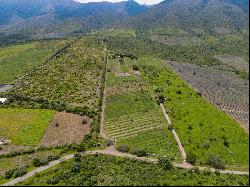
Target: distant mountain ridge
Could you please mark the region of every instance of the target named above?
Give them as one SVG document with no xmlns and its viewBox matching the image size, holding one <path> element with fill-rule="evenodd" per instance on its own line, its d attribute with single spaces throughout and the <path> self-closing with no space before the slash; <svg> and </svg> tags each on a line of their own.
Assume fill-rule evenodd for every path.
<svg viewBox="0 0 250 187">
<path fill-rule="evenodd" d="M 30 35 L 36 38 L 61 37 L 77 33 L 82 34 L 103 28 L 118 27 L 141 29 L 145 30 L 156 27 L 163 27 L 167 26 L 176 27 L 195 34 L 220 34 L 233 32 L 237 32 L 249 27 L 249 0 L 166 0 L 154 6 L 147 6 L 141 5 L 133 0 L 125 1 L 117 3 L 104 2 L 92 3 L 81 3 L 71 0 L 0 0 L 0 35 L 6 35 L 19 34 Z"/>
</svg>

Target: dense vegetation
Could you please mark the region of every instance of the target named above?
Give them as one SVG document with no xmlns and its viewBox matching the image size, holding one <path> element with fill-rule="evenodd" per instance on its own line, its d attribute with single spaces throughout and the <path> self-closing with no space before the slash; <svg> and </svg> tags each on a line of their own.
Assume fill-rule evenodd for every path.
<svg viewBox="0 0 250 187">
<path fill-rule="evenodd" d="M 0 137 L 2 137 L 11 140 L 11 143 L 15 145 L 35 145 L 39 143 L 43 135 L 45 130 L 48 126 L 48 124 L 51 120 L 53 117 L 56 111 L 50 110 L 27 109 L 4 108 L 0 108 Z"/>
<path fill-rule="evenodd" d="M 48 104 L 51 102 L 62 102 L 71 104 L 73 106 L 89 107 L 96 111 L 99 104 L 99 93 L 101 74 L 103 66 L 104 55 L 103 51 L 103 47 L 98 40 L 90 37 L 86 37 L 78 40 L 70 46 L 62 53 L 60 55 L 31 72 L 19 80 L 18 80 L 16 88 L 9 95 L 16 97 L 27 97 L 33 99 L 38 99 Z"/>
<path fill-rule="evenodd" d="M 112 185 L 125 186 L 135 185 L 150 186 L 155 186 L 159 185 L 163 186 L 182 185 L 234 185 L 248 185 L 248 176 L 227 175 L 212 173 L 208 171 L 202 172 L 198 171 L 174 169 L 166 169 L 169 167 L 163 167 L 166 165 L 151 164 L 139 161 L 134 161 L 122 158 L 100 155 L 94 156 L 83 156 L 79 158 L 78 156 L 73 160 L 62 164 L 37 175 L 19 184 L 20 185 L 59 185 L 88 186 L 108 186 Z"/>
</svg>

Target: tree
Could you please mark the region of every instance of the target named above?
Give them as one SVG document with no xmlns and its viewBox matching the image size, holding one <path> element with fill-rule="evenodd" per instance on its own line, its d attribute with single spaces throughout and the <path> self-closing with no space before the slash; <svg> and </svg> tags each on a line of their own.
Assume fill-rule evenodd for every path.
<svg viewBox="0 0 250 187">
<path fill-rule="evenodd" d="M 220 157 L 221 156 L 215 155 L 209 155 L 208 159 L 207 164 L 217 169 L 225 169 L 225 165 L 223 161 Z"/>
<path fill-rule="evenodd" d="M 168 158 L 162 157 L 161 159 L 160 157 L 158 164 L 165 170 L 169 170 L 173 169 L 173 165 L 170 158 Z"/>
<path fill-rule="evenodd" d="M 193 165 L 195 165 L 197 162 L 197 155 L 195 153 L 191 152 L 187 154 L 187 162 L 188 162 Z"/>
</svg>

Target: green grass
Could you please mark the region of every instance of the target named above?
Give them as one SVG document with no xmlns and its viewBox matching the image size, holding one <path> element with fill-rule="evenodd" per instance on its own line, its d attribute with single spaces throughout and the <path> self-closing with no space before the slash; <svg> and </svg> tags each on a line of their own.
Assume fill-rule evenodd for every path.
<svg viewBox="0 0 250 187">
<path fill-rule="evenodd" d="M 206 186 L 213 185 L 227 186 L 248 185 L 249 176 L 217 174 L 209 172 L 194 172 L 187 170 L 176 169 L 170 170 L 164 170 L 160 165 L 147 163 L 140 161 L 135 161 L 122 158 L 101 155 L 97 156 L 93 156 L 89 155 L 82 158 L 82 162 L 77 163 L 72 160 L 63 163 L 50 169 L 40 173 L 17 185 L 37 185 L 42 186 L 55 185 L 86 186 L 150 186 L 173 186 L 177 185 L 186 186 L 184 185 L 192 186 L 196 185 L 198 186 L 202 185 Z"/>
<path fill-rule="evenodd" d="M 40 98 L 44 98 L 52 102 L 59 101 L 77 106 L 89 106 L 96 111 L 99 103 L 100 82 L 103 65 L 104 51 L 101 42 L 92 37 L 83 37 L 71 46 L 58 57 L 47 63 L 41 67 L 30 73 L 18 81 L 18 85 L 10 95 L 23 95 L 35 99 Z"/>
<path fill-rule="evenodd" d="M 4 137 L 11 140 L 12 141 L 11 143 L 15 145 L 29 145 L 29 146 L 38 144 L 44 133 L 44 132 L 55 113 L 55 111 L 49 110 L 40 110 L 26 109 L 4 108 L 0 108 L 0 137 Z"/>
<path fill-rule="evenodd" d="M 162 94 L 167 98 L 164 105 L 169 114 L 173 124 L 180 138 L 185 150 L 187 153 L 192 152 L 196 153 L 200 164 L 206 164 L 208 157 L 213 154 L 221 156 L 227 165 L 249 165 L 249 141 L 248 136 L 245 131 L 241 128 L 239 124 L 226 114 L 213 106 L 213 105 L 209 103 L 191 88 L 176 74 L 171 71 L 158 60 L 150 58 L 143 58 L 138 61 L 144 68 L 143 74 L 145 79 L 154 89 L 158 88 L 162 88 Z"/>
<path fill-rule="evenodd" d="M 1 47 L 0 50 L 0 67 L 1 71 L 0 78 L 0 83 L 8 83 L 12 82 L 17 78 L 26 72 L 37 66 L 43 62 L 54 53 L 59 49 L 63 47 L 66 43 L 66 40 L 53 40 L 51 41 L 47 41 L 35 42 L 23 44 L 14 45 L 6 47 Z"/>
</svg>

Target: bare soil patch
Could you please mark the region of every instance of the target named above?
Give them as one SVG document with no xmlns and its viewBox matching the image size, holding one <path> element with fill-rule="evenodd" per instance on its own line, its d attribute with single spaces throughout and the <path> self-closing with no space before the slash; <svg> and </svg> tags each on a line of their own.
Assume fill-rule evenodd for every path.
<svg viewBox="0 0 250 187">
<path fill-rule="evenodd" d="M 40 143 L 40 145 L 47 146 L 51 146 L 68 144 L 75 143 L 80 143 L 83 138 L 85 135 L 90 133 L 90 129 L 91 119 L 85 116 L 82 116 L 74 114 L 63 112 L 57 112 L 54 118 L 47 129 Z"/>
</svg>

